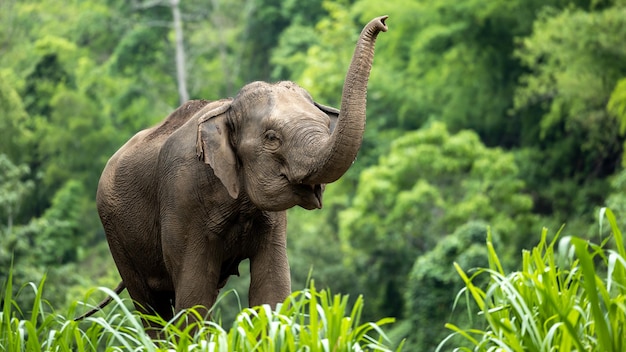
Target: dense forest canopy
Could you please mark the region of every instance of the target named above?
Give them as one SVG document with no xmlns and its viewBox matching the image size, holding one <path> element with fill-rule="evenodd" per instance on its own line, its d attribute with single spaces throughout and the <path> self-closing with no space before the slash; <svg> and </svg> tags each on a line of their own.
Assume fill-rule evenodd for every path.
<svg viewBox="0 0 626 352">
<path fill-rule="evenodd" d="M 596 208 L 609 204 L 618 212 L 625 209 L 624 135 L 626 122 L 626 0 L 396 0 L 383 2 L 371 0 L 271 0 L 153 1 L 3 0 L 0 4 L 0 263 L 1 282 L 12 264 L 16 286 L 48 276 L 47 296 L 53 305 L 64 306 L 95 286 L 113 286 L 119 279 L 107 249 L 95 208 L 95 191 L 101 170 L 110 156 L 134 133 L 158 122 L 186 98 L 216 99 L 234 95 L 246 82 L 292 80 L 306 88 L 321 103 L 338 106 L 344 76 L 361 26 L 373 17 L 388 13 L 389 32 L 380 37 L 369 86 L 365 141 L 355 164 L 343 179 L 327 187 L 324 210 L 310 212 L 294 208 L 289 215 L 289 248 L 295 289 L 304 287 L 308 275 L 337 292 L 365 296 L 368 317 L 394 316 L 401 320 L 396 332 L 418 331 L 410 341 L 419 349 L 430 350 L 446 333 L 443 327 L 462 281 L 455 276 L 452 261 L 481 265 L 487 258 L 474 244 L 482 242 L 489 228 L 501 249 L 510 255 L 505 264 L 515 266 L 519 251 L 536 243 L 542 225 L 587 237 L 597 233 L 592 224 Z"/>
</svg>

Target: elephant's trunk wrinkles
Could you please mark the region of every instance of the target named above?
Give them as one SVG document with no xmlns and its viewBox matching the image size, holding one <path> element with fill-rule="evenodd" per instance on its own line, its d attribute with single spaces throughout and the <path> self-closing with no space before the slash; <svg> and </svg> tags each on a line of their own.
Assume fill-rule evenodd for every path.
<svg viewBox="0 0 626 352">
<path fill-rule="evenodd" d="M 313 184 L 330 183 L 335 181 L 343 175 L 353 163 L 360 148 L 365 127 L 366 99 L 367 85 L 373 60 L 375 43 L 378 33 L 387 31 L 386 20 L 389 16 L 381 16 L 370 21 L 363 29 L 358 40 L 353 57 L 348 70 L 344 84 L 338 121 L 334 131 L 328 143 L 320 149 L 321 161 L 310 176 L 306 179 L 306 183 Z"/>
</svg>

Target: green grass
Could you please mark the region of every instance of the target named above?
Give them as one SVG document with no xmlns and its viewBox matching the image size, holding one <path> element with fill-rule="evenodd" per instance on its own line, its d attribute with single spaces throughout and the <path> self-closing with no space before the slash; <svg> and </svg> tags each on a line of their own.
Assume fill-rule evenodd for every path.
<svg viewBox="0 0 626 352">
<path fill-rule="evenodd" d="M 626 351 L 626 254 L 622 235 L 616 224 L 615 217 L 609 209 L 602 209 L 600 223 L 601 233 L 604 219 L 608 220 L 612 234 L 598 245 L 577 237 L 560 237 L 560 231 L 548 242 L 547 230 L 543 230 L 540 243 L 530 251 L 522 251 L 522 269 L 506 275 L 489 237 L 487 243 L 490 267 L 477 270 L 471 276 L 455 263 L 455 268 L 467 286 L 458 297 L 469 296 L 479 308 L 478 328 L 462 330 L 453 324 L 445 325 L 454 332 L 439 345 L 441 351 L 453 335 L 462 335 L 472 347 L 456 347 L 460 351 Z M 489 283 L 484 289 L 473 285 L 473 279 L 482 275 L 489 275 Z"/>
<path fill-rule="evenodd" d="M 225 329 L 218 323 L 199 319 L 197 311 L 192 309 L 180 314 L 170 321 L 164 321 L 158 317 L 143 316 L 164 326 L 160 340 L 151 340 L 144 331 L 141 321 L 142 317 L 128 308 L 125 301 L 106 288 L 99 289 L 114 297 L 113 307 L 79 323 L 73 321 L 78 303 L 69 309 L 67 316 L 56 314 L 46 303 L 42 296 L 45 277 L 38 286 L 31 284 L 23 288 L 18 294 L 24 294 L 24 289 L 32 290 L 35 295 L 34 305 L 26 315 L 15 303 L 11 278 L 9 278 L 5 290 L 0 318 L 0 350 L 5 351 L 312 351 L 392 351 L 381 326 L 392 323 L 394 319 L 388 318 L 373 322 L 361 322 L 363 299 L 359 296 L 351 307 L 347 296 L 333 295 L 327 290 L 317 291 L 312 281 L 309 288 L 292 294 L 281 304 L 274 308 L 267 305 L 243 309 L 237 316 L 230 329 Z M 182 323 L 194 317 L 201 322 L 187 325 Z"/>
</svg>

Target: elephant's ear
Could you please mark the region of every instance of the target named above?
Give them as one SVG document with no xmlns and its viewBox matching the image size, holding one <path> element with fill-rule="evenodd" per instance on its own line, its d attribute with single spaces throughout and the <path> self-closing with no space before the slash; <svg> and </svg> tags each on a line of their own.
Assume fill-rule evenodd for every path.
<svg viewBox="0 0 626 352">
<path fill-rule="evenodd" d="M 198 129 L 196 149 L 198 158 L 213 169 L 214 173 L 226 188 L 230 196 L 236 199 L 239 193 L 240 187 L 237 169 L 237 161 L 229 140 L 230 135 L 226 121 L 226 117 L 231 105 L 230 101 L 225 102 L 223 101 L 217 107 L 212 104 L 198 114 Z"/>
<path fill-rule="evenodd" d="M 338 109 L 320 104 L 316 102 L 314 102 L 315 106 L 316 106 L 330 117 L 331 122 L 330 124 L 330 128 L 331 132 L 334 131 L 336 124 L 338 119 L 339 111 Z"/>
</svg>

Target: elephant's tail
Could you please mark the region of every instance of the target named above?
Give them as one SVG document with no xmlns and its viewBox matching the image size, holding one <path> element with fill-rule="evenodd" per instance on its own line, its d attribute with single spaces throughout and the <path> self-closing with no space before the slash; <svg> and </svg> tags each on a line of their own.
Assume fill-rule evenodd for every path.
<svg viewBox="0 0 626 352">
<path fill-rule="evenodd" d="M 109 295 L 103 300 L 95 307 L 82 315 L 74 319 L 74 321 L 79 321 L 84 319 L 92 315 L 105 307 L 113 300 L 112 296 Z M 118 295 L 123 291 L 126 287 L 123 281 L 121 281 L 118 285 L 113 291 Z"/>
</svg>

